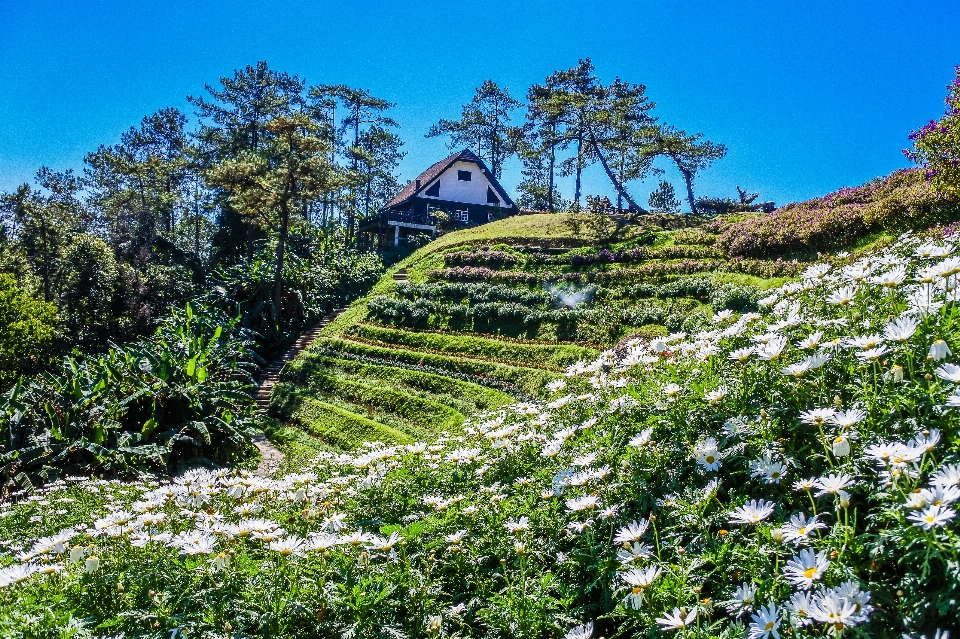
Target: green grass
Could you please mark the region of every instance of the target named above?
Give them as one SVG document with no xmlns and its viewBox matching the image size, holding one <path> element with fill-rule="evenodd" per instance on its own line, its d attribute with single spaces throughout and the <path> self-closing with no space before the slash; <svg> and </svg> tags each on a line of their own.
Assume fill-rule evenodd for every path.
<svg viewBox="0 0 960 639">
<path fill-rule="evenodd" d="M 273 445 L 277 447 L 283 454 L 283 460 L 278 470 L 280 474 L 299 472 L 306 467 L 322 453 L 337 452 L 335 448 L 300 428 L 288 425 L 273 417 L 266 416 L 262 424 L 262 428 L 264 433 Z"/>
<path fill-rule="evenodd" d="M 365 381 L 436 401 L 456 409 L 465 415 L 492 409 L 515 402 L 515 398 L 493 389 L 439 375 L 383 365 L 367 364 L 308 352 L 287 366 L 291 381 L 298 380 L 301 376 L 308 376 L 315 371 L 325 372 L 356 381 Z"/>
<path fill-rule="evenodd" d="M 356 449 L 364 442 L 375 441 L 393 444 L 413 442 L 413 438 L 402 431 L 319 399 L 295 392 L 292 388 L 279 385 L 274 392 L 274 402 L 286 422 L 296 426 L 334 450 L 348 451 Z"/>
<path fill-rule="evenodd" d="M 399 329 L 387 328 L 366 324 L 354 326 L 351 334 L 370 340 L 415 350 L 426 350 L 449 354 L 485 359 L 495 359 L 526 367 L 562 371 L 571 364 L 583 360 L 593 361 L 599 355 L 598 351 L 585 347 L 570 345 L 523 344 L 463 335 L 453 335 L 429 332 L 415 332 Z"/>
<path fill-rule="evenodd" d="M 464 417 L 459 411 L 435 401 L 386 387 L 343 378 L 335 374 L 330 374 L 308 364 L 283 376 L 284 382 L 274 394 L 275 401 L 282 407 L 287 392 L 308 393 L 313 396 L 322 395 L 323 400 L 354 412 L 366 411 L 370 418 L 403 431 L 415 438 L 423 438 L 433 436 L 440 432 L 455 432 L 461 429 Z"/>
<path fill-rule="evenodd" d="M 539 369 L 432 354 L 406 349 L 375 346 L 337 338 L 320 338 L 310 347 L 310 351 L 340 352 L 373 357 L 385 360 L 393 360 L 413 365 L 425 365 L 444 370 L 480 377 L 492 377 L 515 385 L 523 392 L 530 395 L 541 395 L 545 384 L 560 377 L 555 373 Z"/>
</svg>

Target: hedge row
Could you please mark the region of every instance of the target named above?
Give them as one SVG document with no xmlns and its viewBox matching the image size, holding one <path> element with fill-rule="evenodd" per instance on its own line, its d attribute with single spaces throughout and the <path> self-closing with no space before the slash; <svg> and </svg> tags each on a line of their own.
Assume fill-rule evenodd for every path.
<svg viewBox="0 0 960 639">
<path fill-rule="evenodd" d="M 590 253 L 573 251 L 561 254 L 533 253 L 525 255 L 500 250 L 478 249 L 449 252 L 443 255 L 445 266 L 482 266 L 497 268 L 521 264 L 529 266 L 538 265 L 564 265 L 577 266 L 608 263 L 634 263 L 652 260 L 665 260 L 685 258 L 701 259 L 723 257 L 722 252 L 710 246 L 700 245 L 672 245 L 674 246 L 651 247 L 647 246 L 624 250 L 614 251 L 606 249 Z"/>
<path fill-rule="evenodd" d="M 488 302 L 514 302 L 534 306 L 544 306 L 554 302 L 556 297 L 544 289 L 532 290 L 518 288 L 505 284 L 490 284 L 475 282 L 435 282 L 423 283 L 401 282 L 396 285 L 396 295 L 408 300 L 427 299 L 431 300 L 444 299 L 461 302 L 468 301 L 474 304 Z"/>
<path fill-rule="evenodd" d="M 733 272 L 767 278 L 799 275 L 808 264 L 782 260 L 733 259 L 697 259 L 646 263 L 634 268 L 624 268 L 583 273 L 550 273 L 540 274 L 517 271 L 499 271 L 483 267 L 459 267 L 429 270 L 426 277 L 434 281 L 488 281 L 519 283 L 529 285 L 554 282 L 614 282 L 635 280 L 639 278 L 660 277 L 707 272 Z"/>
<path fill-rule="evenodd" d="M 927 180 L 923 169 L 903 169 L 858 187 L 841 189 L 823 197 L 787 205 L 765 216 L 754 216 L 730 222 L 720 219 L 709 225 L 708 230 L 718 234 L 715 246 L 729 255 L 757 257 L 795 252 L 808 253 L 838 249 L 851 246 L 861 237 L 878 230 L 895 233 L 911 229 L 923 229 L 939 223 L 948 223 L 960 217 L 960 203 L 934 190 Z"/>
</svg>

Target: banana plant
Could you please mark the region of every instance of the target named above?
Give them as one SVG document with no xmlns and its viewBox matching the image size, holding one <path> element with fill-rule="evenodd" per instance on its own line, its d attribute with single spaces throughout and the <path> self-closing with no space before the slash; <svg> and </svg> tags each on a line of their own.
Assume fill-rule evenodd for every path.
<svg viewBox="0 0 960 639">
<path fill-rule="evenodd" d="M 17 470 L 46 481 L 61 472 L 102 473 L 172 470 L 179 464 L 197 458 L 223 463 L 250 444 L 253 376 L 262 361 L 253 351 L 249 332 L 239 326 L 240 317 L 230 318 L 210 307 L 189 305 L 164 320 L 150 339 L 121 346 L 113 344 L 103 356 L 81 360 L 67 357 L 57 371 L 20 382 L 0 399 L 0 421 L 7 451 L 16 451 Z"/>
</svg>

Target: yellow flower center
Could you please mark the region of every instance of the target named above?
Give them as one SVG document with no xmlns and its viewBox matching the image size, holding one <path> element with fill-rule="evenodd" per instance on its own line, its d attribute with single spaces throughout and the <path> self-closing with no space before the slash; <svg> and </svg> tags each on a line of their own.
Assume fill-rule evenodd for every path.
<svg viewBox="0 0 960 639">
<path fill-rule="evenodd" d="M 817 569 L 814 567 L 810 567 L 812 568 L 807 568 L 804 572 L 804 576 L 808 579 L 813 579 L 817 572 Z"/>
<path fill-rule="evenodd" d="M 769 622 L 764 626 L 764 631 L 773 629 L 775 625 L 773 621 Z"/>
</svg>

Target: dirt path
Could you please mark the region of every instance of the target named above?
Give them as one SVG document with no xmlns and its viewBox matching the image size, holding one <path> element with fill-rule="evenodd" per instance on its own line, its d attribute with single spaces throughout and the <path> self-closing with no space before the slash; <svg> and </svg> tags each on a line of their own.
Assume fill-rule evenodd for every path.
<svg viewBox="0 0 960 639">
<path fill-rule="evenodd" d="M 263 416 L 269 406 L 272 389 L 279 380 L 279 376 L 285 363 L 296 357 L 319 336 L 320 332 L 332 321 L 347 308 L 343 307 L 336 309 L 328 315 L 314 328 L 302 334 L 284 355 L 270 363 L 262 372 L 258 382 L 256 393 L 257 411 Z M 254 437 L 253 441 L 260 451 L 261 455 L 261 460 L 256 472 L 257 476 L 270 477 L 276 472 L 283 460 L 282 454 L 262 433 Z"/>
</svg>

